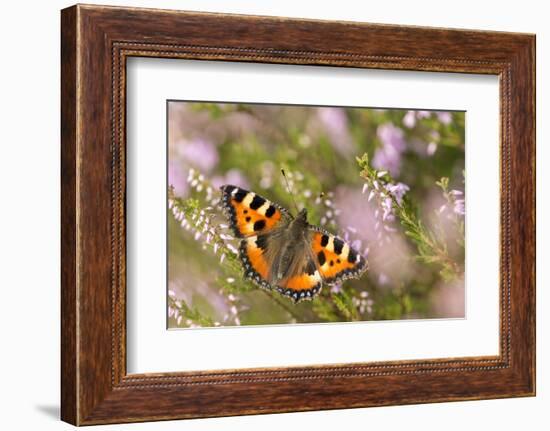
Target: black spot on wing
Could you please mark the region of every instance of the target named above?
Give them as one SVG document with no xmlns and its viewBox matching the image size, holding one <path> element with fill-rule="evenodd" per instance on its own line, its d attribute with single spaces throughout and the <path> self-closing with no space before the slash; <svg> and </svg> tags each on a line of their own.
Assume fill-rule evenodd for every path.
<svg viewBox="0 0 550 431">
<path fill-rule="evenodd" d="M 328 278 L 323 277 L 323 284 L 331 284 L 353 278 L 359 278 L 364 272 L 368 270 L 368 261 L 360 254 L 356 250 L 352 251 L 356 254 L 356 259 L 353 263 L 352 268 L 348 268 L 339 272 L 332 277 Z M 317 226 L 310 226 L 310 230 L 320 233 L 329 237 L 333 236 L 332 234 L 324 229 Z M 319 263 L 326 262 L 326 255 L 320 256 L 321 252 L 317 255 Z M 342 241 L 335 237 L 334 238 L 334 246 L 336 251 L 338 243 Z M 340 264 L 341 260 L 337 258 L 335 263 Z M 360 258 L 357 260 L 357 255 Z M 342 250 L 343 248 L 343 241 L 342 243 Z"/>
<path fill-rule="evenodd" d="M 355 262 L 357 258 L 357 254 L 356 251 L 351 248 L 349 249 L 348 258 L 348 262 L 353 263 Z"/>
<path fill-rule="evenodd" d="M 344 270 L 339 272 L 330 278 L 324 279 L 324 283 L 330 284 L 352 278 L 358 278 L 366 271 L 368 266 L 366 261 L 363 256 L 359 254 L 355 251 L 352 252 L 355 254 L 355 261 L 349 263 L 353 263 L 353 267 Z M 356 258 L 359 257 L 359 260 Z M 350 251 L 351 254 L 351 248 Z"/>
<path fill-rule="evenodd" d="M 241 189 L 240 189 L 233 195 L 233 199 L 237 202 L 241 203 L 249 192 L 245 190 Z"/>
<path fill-rule="evenodd" d="M 322 247 L 326 247 L 326 244 L 327 246 L 329 240 L 329 236 L 325 234 L 323 234 L 321 238 L 321 245 Z"/>
<path fill-rule="evenodd" d="M 263 230 L 266 224 L 265 220 L 262 219 L 255 222 L 253 227 L 254 231 L 258 231 Z"/>
<path fill-rule="evenodd" d="M 261 249 L 264 250 L 268 249 L 267 248 L 267 235 L 263 234 L 265 235 L 259 235 L 256 240 L 256 246 Z"/>
<path fill-rule="evenodd" d="M 241 207 L 242 209 L 242 214 L 248 214 L 251 212 L 243 205 L 239 207 L 236 203 L 242 203 L 246 197 L 251 192 L 234 185 L 224 185 L 220 187 L 221 193 L 221 199 L 220 206 L 224 214 L 227 218 L 234 235 L 239 238 L 243 238 L 245 235 L 240 232 L 238 225 L 238 215 L 241 216 Z M 280 206 L 272 202 L 266 212 L 272 215 L 277 211 L 280 211 L 282 217 L 286 219 L 289 217 L 287 210 Z M 257 225 L 259 231 L 264 229 L 266 224 L 264 218 L 263 222 Z M 237 206 L 239 209 L 239 214 L 237 214 Z M 262 202 L 266 202 L 265 198 Z M 252 221 L 253 217 L 249 220 Z"/>
<path fill-rule="evenodd" d="M 265 216 L 269 218 L 273 216 L 275 214 L 276 210 L 275 206 L 274 205 L 270 205 L 266 211 L 265 214 Z"/>
<path fill-rule="evenodd" d="M 344 242 L 341 240 L 335 237 L 333 241 L 334 247 L 334 251 L 337 255 L 341 254 L 343 248 Z"/>
<path fill-rule="evenodd" d="M 326 261 L 326 257 L 323 251 L 321 250 L 318 254 L 317 256 L 318 260 L 320 266 L 323 266 Z"/>
<path fill-rule="evenodd" d="M 305 267 L 305 272 L 309 275 L 314 275 L 317 270 L 316 266 L 313 260 L 309 259 Z"/>
<path fill-rule="evenodd" d="M 254 210 L 256 210 L 262 206 L 265 202 L 265 199 L 257 195 L 255 195 L 251 203 L 250 204 L 250 208 Z"/>
</svg>

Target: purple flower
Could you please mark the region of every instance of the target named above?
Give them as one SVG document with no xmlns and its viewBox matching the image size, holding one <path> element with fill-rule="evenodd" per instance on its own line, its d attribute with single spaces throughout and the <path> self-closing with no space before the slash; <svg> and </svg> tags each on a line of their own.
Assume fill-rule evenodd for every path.
<svg viewBox="0 0 550 431">
<path fill-rule="evenodd" d="M 399 205 L 401 205 L 404 196 L 406 192 L 410 190 L 409 186 L 403 183 L 391 184 L 391 183 L 386 185 L 386 189 L 389 193 L 393 195 Z"/>
<path fill-rule="evenodd" d="M 322 123 L 330 139 L 331 144 L 337 152 L 346 157 L 350 155 L 353 151 L 353 146 L 348 127 L 348 120 L 343 108 L 337 108 L 325 107 L 323 108 L 317 108 L 318 116 Z"/>
<path fill-rule="evenodd" d="M 389 278 L 386 274 L 382 273 L 380 273 L 378 279 L 378 283 L 381 285 L 385 285 L 389 282 Z"/>
<path fill-rule="evenodd" d="M 392 199 L 388 197 L 382 200 L 381 205 L 383 212 L 382 220 L 386 220 L 390 214 L 391 216 L 392 214 Z"/>
<path fill-rule="evenodd" d="M 180 141 L 176 144 L 180 155 L 188 164 L 199 169 L 202 172 L 209 173 L 217 165 L 219 158 L 216 146 L 210 141 L 200 138 L 196 138 L 191 140 L 184 140 Z"/>
<path fill-rule="evenodd" d="M 331 293 L 336 294 L 342 292 L 342 283 L 340 282 L 333 284 L 330 289 Z"/>
<path fill-rule="evenodd" d="M 465 200 L 463 199 L 456 199 L 454 202 L 453 210 L 455 214 L 460 215 L 465 215 Z"/>
<path fill-rule="evenodd" d="M 450 124 L 452 121 L 452 116 L 450 112 L 444 111 L 439 111 L 441 112 L 436 112 L 436 115 L 440 122 L 446 125 Z"/>
<path fill-rule="evenodd" d="M 416 122 L 416 115 L 415 111 L 407 111 L 407 112 L 403 118 L 402 123 L 408 128 L 412 128 L 415 126 Z"/>
<path fill-rule="evenodd" d="M 418 119 L 421 119 L 430 117 L 431 114 L 430 111 L 420 110 L 418 111 L 417 111 L 416 115 Z"/>
<path fill-rule="evenodd" d="M 392 176 L 398 176 L 400 172 L 401 162 L 401 157 L 406 147 L 403 130 L 395 126 L 391 123 L 386 123 L 379 126 L 377 130 L 377 135 L 382 144 L 376 151 L 371 164 L 377 169 L 384 169 L 389 170 Z"/>
<path fill-rule="evenodd" d="M 186 180 L 186 175 L 183 174 L 182 169 L 179 163 L 170 160 L 168 168 L 168 184 L 174 187 L 174 191 L 176 195 L 182 197 L 186 195 L 188 190 L 188 183 Z"/>
<path fill-rule="evenodd" d="M 438 146 L 437 143 L 433 142 L 430 142 L 427 147 L 426 150 L 426 152 L 428 156 L 432 156 L 436 151 Z"/>
<path fill-rule="evenodd" d="M 223 176 L 217 176 L 211 179 L 211 183 L 214 187 L 218 188 L 223 185 L 228 184 L 234 185 L 246 189 L 251 188 L 247 179 L 240 170 L 236 169 L 231 169 Z"/>
</svg>

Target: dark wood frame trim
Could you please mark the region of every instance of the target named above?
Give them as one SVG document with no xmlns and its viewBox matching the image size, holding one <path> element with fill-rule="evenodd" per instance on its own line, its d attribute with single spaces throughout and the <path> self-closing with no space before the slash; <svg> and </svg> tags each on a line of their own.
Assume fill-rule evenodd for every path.
<svg viewBox="0 0 550 431">
<path fill-rule="evenodd" d="M 535 395 L 535 35 L 322 21 L 79 5 L 62 10 L 61 175 L 62 236 L 61 419 L 76 425 L 328 409 Z M 501 134 L 501 210 L 500 355 L 493 357 L 446 358 L 431 360 L 256 369 L 128 375 L 126 371 L 125 272 L 125 138 L 126 58 L 136 56 L 387 69 L 492 74 L 500 76 Z"/>
</svg>

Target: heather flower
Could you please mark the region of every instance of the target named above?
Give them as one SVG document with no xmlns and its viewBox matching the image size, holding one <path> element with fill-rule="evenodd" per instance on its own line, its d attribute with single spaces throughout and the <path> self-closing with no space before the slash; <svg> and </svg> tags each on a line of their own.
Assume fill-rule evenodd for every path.
<svg viewBox="0 0 550 431">
<path fill-rule="evenodd" d="M 198 208 L 196 201 L 192 200 L 183 200 L 174 196 L 172 188 L 169 193 L 169 207 L 176 221 L 180 223 L 182 227 L 186 229 L 195 241 L 202 241 L 202 248 L 211 249 L 214 254 L 219 254 L 219 260 L 222 264 L 228 255 L 234 260 L 238 254 L 238 250 L 234 244 L 235 238 L 226 232 L 227 224 L 219 224 L 214 221 L 217 214 L 212 207 L 207 207 L 203 209 Z"/>
<path fill-rule="evenodd" d="M 350 156 L 353 151 L 353 145 L 351 136 L 349 132 L 347 116 L 344 109 L 340 108 L 326 107 L 321 108 L 317 108 L 318 116 L 326 131 L 335 150 L 343 156 L 346 157 Z"/>
<path fill-rule="evenodd" d="M 436 183 L 442 190 L 444 197 L 446 201 L 439 209 L 440 214 L 450 209 L 455 216 L 461 217 L 465 217 L 465 205 L 464 192 L 460 190 L 455 189 L 448 191 L 449 182 L 449 178 L 444 177 Z M 449 217 L 451 216 L 449 213 Z"/>
<path fill-rule="evenodd" d="M 430 111 L 422 110 L 416 111 L 417 113 L 417 118 L 420 119 L 429 118 L 431 114 Z"/>
<path fill-rule="evenodd" d="M 363 187 L 363 194 L 370 190 L 368 195 L 367 202 L 375 200 L 377 207 L 374 211 L 374 215 L 375 221 L 374 228 L 377 233 L 376 237 L 380 244 L 390 242 L 392 237 L 388 236 L 398 230 L 393 225 L 396 219 L 396 207 L 401 207 L 405 195 L 409 190 L 409 186 L 401 182 L 395 183 L 391 181 L 387 171 L 378 171 L 374 169 L 364 168 L 362 175 L 366 181 Z"/>
<path fill-rule="evenodd" d="M 362 169 L 361 174 L 367 185 L 366 190 L 370 190 L 369 198 L 378 205 L 374 213 L 376 221 L 374 227 L 377 232 L 378 247 L 383 245 L 401 238 L 394 235 L 400 224 L 404 229 L 404 233 L 416 246 L 418 254 L 417 259 L 426 263 L 440 265 L 442 278 L 451 279 L 457 277 L 463 272 L 459 264 L 450 257 L 447 245 L 438 232 L 430 232 L 418 218 L 417 214 L 405 200 L 405 195 L 409 189 L 407 185 L 400 183 L 394 183 L 388 174 L 380 175 L 380 172 L 370 166 L 368 155 L 364 154 L 362 158 L 357 159 L 359 164 Z M 443 188 L 448 201 L 455 214 L 460 214 L 464 212 L 464 204 L 461 190 L 447 191 L 448 179 L 444 178 L 438 184 Z M 463 222 L 457 220 L 458 229 L 463 233 Z M 385 280 L 379 272 L 379 285 L 383 285 Z M 443 210 L 448 209 L 446 204 Z M 399 224 L 395 223 L 399 219 Z"/>
<path fill-rule="evenodd" d="M 333 191 L 329 191 L 325 195 L 316 197 L 315 204 L 319 206 L 319 210 L 321 213 L 320 224 L 323 226 L 329 226 L 332 228 L 336 228 L 336 217 L 341 213 L 340 209 L 336 207 L 333 201 L 334 195 Z"/>
<path fill-rule="evenodd" d="M 432 142 L 429 143 L 426 149 L 426 152 L 428 156 L 432 156 L 436 151 L 438 146 L 437 143 L 432 141 Z"/>
<path fill-rule="evenodd" d="M 342 283 L 340 282 L 338 282 L 331 285 L 330 292 L 333 294 L 337 294 L 342 292 Z"/>
<path fill-rule="evenodd" d="M 241 187 L 245 189 L 249 189 L 250 187 L 249 183 L 246 177 L 240 170 L 236 169 L 231 169 L 226 172 L 224 176 L 217 176 L 212 178 L 211 183 L 213 187 L 218 188 L 225 184 L 230 184 Z"/>
<path fill-rule="evenodd" d="M 175 193 L 179 196 L 186 196 L 188 191 L 188 184 L 180 163 L 174 161 L 170 161 L 168 167 L 168 182 L 174 189 Z"/>
<path fill-rule="evenodd" d="M 412 128 L 415 126 L 416 122 L 416 112 L 414 111 L 407 111 L 407 112 L 403 118 L 402 123 L 408 128 Z"/>
<path fill-rule="evenodd" d="M 434 141 L 439 141 L 441 136 L 439 132 L 436 130 L 432 130 L 429 132 L 430 138 Z"/>
<path fill-rule="evenodd" d="M 366 311 L 368 314 L 372 313 L 373 300 L 369 298 L 369 292 L 364 290 L 360 292 L 358 297 L 356 296 L 352 298 L 352 302 L 361 314 L 365 314 Z"/>
<path fill-rule="evenodd" d="M 443 124 L 447 125 L 451 123 L 452 121 L 452 116 L 450 112 L 444 111 L 439 111 L 435 113 L 439 121 Z"/>
<path fill-rule="evenodd" d="M 175 296 L 168 296 L 168 319 L 170 319 L 176 324 L 170 326 L 194 328 L 205 326 L 214 326 L 215 324 L 214 320 L 201 314 L 194 308 L 189 305 L 185 299 L 176 299 Z"/>
<path fill-rule="evenodd" d="M 268 189 L 273 186 L 274 178 L 276 169 L 274 163 L 268 160 L 261 163 L 260 167 L 260 171 L 262 176 L 260 180 L 260 187 L 264 189 Z"/>
<path fill-rule="evenodd" d="M 232 323 L 237 326 L 241 326 L 240 313 L 248 308 L 240 303 L 240 298 L 231 293 L 229 293 L 225 299 L 228 303 L 228 311 L 223 317 L 223 321 L 226 323 Z"/>
<path fill-rule="evenodd" d="M 401 205 L 403 200 L 404 195 L 410 190 L 409 186 L 403 183 L 400 182 L 396 184 L 391 183 L 387 183 L 385 187 L 388 192 L 394 197 L 398 204 L 399 205 Z"/>
<path fill-rule="evenodd" d="M 193 190 L 194 190 L 198 193 L 201 193 L 205 195 L 205 200 L 208 204 L 212 206 L 216 206 L 219 202 L 219 195 L 218 191 L 219 185 L 211 183 L 206 180 L 203 174 L 190 167 L 188 174 L 187 181 Z M 237 178 L 229 178 L 229 180 L 233 179 L 234 181 L 221 182 L 220 185 L 228 183 L 232 183 L 234 184 L 239 181 Z M 207 209 L 211 209 L 209 206 Z"/>
<path fill-rule="evenodd" d="M 463 199 L 456 199 L 454 202 L 453 206 L 453 210 L 455 214 L 463 216 L 465 215 L 465 200 Z"/>
<path fill-rule="evenodd" d="M 388 284 L 389 280 L 389 278 L 386 274 L 382 273 L 380 273 L 378 278 L 378 282 L 380 285 L 384 285 Z"/>
<path fill-rule="evenodd" d="M 176 143 L 179 155 L 190 165 L 204 172 L 211 172 L 214 167 L 218 164 L 219 158 L 216 146 L 211 142 L 202 138 L 197 138 L 190 140 L 181 140 Z"/>
<path fill-rule="evenodd" d="M 391 123 L 386 123 L 379 126 L 377 130 L 377 135 L 382 145 L 376 151 L 372 161 L 373 168 L 381 169 L 385 169 L 389 171 L 392 176 L 398 176 L 401 168 L 401 157 L 406 148 L 406 144 L 404 138 L 404 134 L 403 130 L 395 126 Z"/>
</svg>

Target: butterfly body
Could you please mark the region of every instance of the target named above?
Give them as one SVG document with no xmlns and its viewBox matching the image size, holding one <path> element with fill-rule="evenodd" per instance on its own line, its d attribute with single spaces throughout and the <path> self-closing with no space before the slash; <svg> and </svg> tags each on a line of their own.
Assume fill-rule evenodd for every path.
<svg viewBox="0 0 550 431">
<path fill-rule="evenodd" d="M 345 242 L 329 232 L 308 223 L 306 209 L 302 210 L 294 217 L 284 208 L 254 193 L 232 185 L 221 186 L 222 196 L 222 206 L 236 237 L 241 238 L 239 253 L 245 275 L 262 288 L 276 291 L 291 298 L 296 302 L 306 299 L 311 299 L 319 293 L 323 284 L 329 284 L 352 277 L 359 277 L 366 269 L 366 260 Z"/>
<path fill-rule="evenodd" d="M 273 232 L 272 239 L 273 249 L 278 250 L 274 257 L 270 275 L 270 283 L 275 285 L 278 281 L 282 280 L 288 275 L 293 261 L 297 255 L 301 253 L 307 240 L 306 235 L 307 224 L 307 212 L 302 212 L 294 219 L 287 224 L 280 227 L 280 233 Z"/>
</svg>

